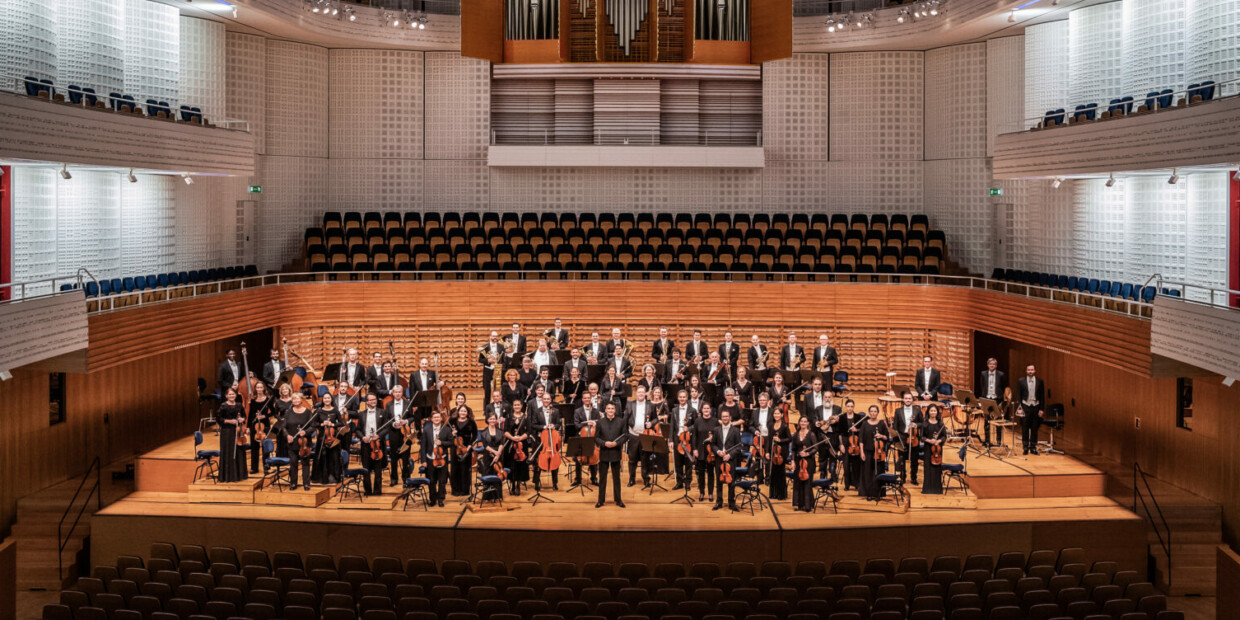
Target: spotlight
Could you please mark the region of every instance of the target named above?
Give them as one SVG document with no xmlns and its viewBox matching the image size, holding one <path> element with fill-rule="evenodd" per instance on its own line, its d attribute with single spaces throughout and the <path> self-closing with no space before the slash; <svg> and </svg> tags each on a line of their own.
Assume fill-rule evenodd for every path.
<svg viewBox="0 0 1240 620">
<path fill-rule="evenodd" d="M 1058 189 L 1061 185 L 1063 181 L 1063 177 L 1056 177 L 1051 184 L 1052 189 Z"/>
<path fill-rule="evenodd" d="M 127 178 L 128 182 L 132 183 L 136 183 L 138 179 L 137 178 L 134 174 L 132 169 L 130 169 L 127 175 Z"/>
<path fill-rule="evenodd" d="M 833 18 L 828 18 L 826 22 L 827 24 L 827 29 L 829 33 L 833 33 L 837 30 L 836 20 Z"/>
<path fill-rule="evenodd" d="M 181 176 L 186 185 L 190 185 L 194 184 L 193 178 L 187 173 L 183 173 Z"/>
<path fill-rule="evenodd" d="M 1014 10 L 1012 11 L 1011 11 L 1007 19 L 1008 23 L 1015 23 L 1016 21 L 1016 11 Z"/>
<path fill-rule="evenodd" d="M 1168 179 L 1167 183 L 1173 185 L 1178 183 L 1179 179 L 1178 170 L 1174 168 L 1172 174 Z"/>
<path fill-rule="evenodd" d="M 237 19 L 238 17 L 238 10 L 236 6 L 232 7 L 232 15 L 233 19 Z"/>
<path fill-rule="evenodd" d="M 899 12 L 896 21 L 900 24 L 905 24 L 908 13 L 907 9 L 899 9 Z"/>
<path fill-rule="evenodd" d="M 352 7 L 345 6 L 343 10 L 345 15 L 347 16 L 349 21 L 356 21 L 356 16 Z"/>
<path fill-rule="evenodd" d="M 1112 172 L 1104 185 L 1109 188 L 1115 186 L 1117 181 Z"/>
<path fill-rule="evenodd" d="M 68 180 L 72 179 L 72 176 L 67 169 L 67 164 L 62 164 L 62 169 L 59 173 L 63 180 Z"/>
</svg>

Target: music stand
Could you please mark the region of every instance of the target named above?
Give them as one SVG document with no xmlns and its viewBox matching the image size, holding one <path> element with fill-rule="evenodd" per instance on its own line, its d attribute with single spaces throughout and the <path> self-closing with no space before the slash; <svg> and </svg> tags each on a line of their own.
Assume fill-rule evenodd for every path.
<svg viewBox="0 0 1240 620">
<path fill-rule="evenodd" d="M 605 375 L 607 364 L 587 364 L 587 383 L 593 382 L 598 384 Z"/>
<path fill-rule="evenodd" d="M 534 481 L 534 495 L 525 500 L 532 503 L 532 507 L 537 505 L 541 500 L 549 503 L 555 503 L 555 500 L 541 494 L 541 476 L 543 472 L 541 469 L 537 469 L 538 473 Z M 538 455 L 545 446 L 541 444 L 528 455 L 527 463 L 537 463 Z"/>
<path fill-rule="evenodd" d="M 413 409 L 414 421 L 419 429 L 426 418 L 419 417 L 419 411 L 428 408 L 433 408 L 438 404 L 439 390 L 435 389 L 429 390 L 422 390 L 418 392 L 411 398 L 409 407 Z"/>
<path fill-rule="evenodd" d="M 665 401 L 666 399 L 669 403 L 669 408 L 672 403 L 676 402 L 676 398 L 679 391 L 683 389 L 688 389 L 680 383 L 667 383 L 663 385 Z"/>
<path fill-rule="evenodd" d="M 343 364 L 334 362 L 326 365 L 321 375 L 318 377 L 323 381 L 329 380 L 328 377 L 335 377 L 337 381 L 340 376 L 340 371 Z"/>
<path fill-rule="evenodd" d="M 648 456 L 652 454 L 659 455 L 664 455 L 668 454 L 668 442 L 663 436 L 657 435 L 646 435 L 644 434 L 639 436 L 639 451 L 646 453 L 648 460 L 646 466 L 649 467 L 653 459 Z M 657 474 L 652 474 L 650 477 L 651 482 L 647 486 L 652 496 L 656 487 L 664 491 L 669 490 L 659 484 Z"/>
<path fill-rule="evenodd" d="M 978 399 L 978 403 L 982 410 L 988 422 L 991 422 L 992 430 L 996 430 L 999 432 L 1006 428 L 1010 428 L 1010 422 L 1000 419 L 1001 406 L 994 400 L 982 398 Z M 986 449 L 984 454 L 1002 461 L 1004 456 L 1010 456 L 1012 451 L 1006 442 L 1000 441 L 997 445 L 994 443 L 989 443 L 985 444 Z M 1001 420 L 1002 425 L 993 423 Z M 1003 452 L 1001 453 L 997 452 L 1000 448 Z"/>
<path fill-rule="evenodd" d="M 665 376 L 667 365 L 663 362 L 652 362 L 654 369 L 656 379 Z"/>
<path fill-rule="evenodd" d="M 747 376 L 751 382 L 756 384 L 760 383 L 765 384 L 769 377 L 769 368 L 758 369 L 748 368 L 747 371 Z"/>
<path fill-rule="evenodd" d="M 811 383 L 813 378 L 817 377 L 821 378 L 825 375 L 815 370 L 809 369 L 801 369 L 799 372 L 800 383 L 796 385 Z M 824 378 L 823 381 L 824 389 L 828 389 L 832 386 L 828 380 Z"/>
<path fill-rule="evenodd" d="M 572 437 L 567 440 L 566 445 L 566 457 L 576 461 L 592 455 L 597 445 L 594 437 Z M 584 475 L 579 482 L 575 482 L 565 491 L 570 492 L 575 489 L 579 490 L 583 497 L 588 490 L 593 493 L 593 489 L 585 480 Z M 582 464 L 583 468 L 589 467 Z"/>
<path fill-rule="evenodd" d="M 557 362 L 561 367 L 571 359 L 571 349 L 559 349 L 553 351 Z"/>
<path fill-rule="evenodd" d="M 778 373 L 782 376 L 784 385 L 786 389 L 790 390 L 800 385 L 801 381 L 801 372 L 803 371 L 797 370 L 790 371 L 784 370 L 779 370 Z"/>
</svg>

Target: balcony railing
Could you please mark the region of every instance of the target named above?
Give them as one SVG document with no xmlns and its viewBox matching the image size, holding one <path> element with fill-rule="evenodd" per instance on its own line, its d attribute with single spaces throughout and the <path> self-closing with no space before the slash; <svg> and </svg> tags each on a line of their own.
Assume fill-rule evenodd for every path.
<svg viewBox="0 0 1240 620">
<path fill-rule="evenodd" d="M 1161 89 L 1156 95 L 1152 89 L 1142 93 L 1127 94 L 1111 98 L 1122 101 L 1072 102 L 1073 109 L 1064 108 L 1038 116 L 1024 119 L 1024 127 L 1033 130 L 1037 130 L 1162 112 L 1240 95 L 1240 79 L 1204 85 L 1199 84 L 1180 90 Z M 1082 109 L 1074 109 L 1078 106 L 1089 106 Z"/>
<path fill-rule="evenodd" d="M 639 147 L 662 146 L 698 146 L 763 147 L 762 131 L 736 133 L 720 131 L 703 131 L 697 134 L 663 134 L 657 131 L 647 133 L 633 132 L 605 132 L 601 130 L 595 131 L 592 136 L 581 133 L 560 134 L 550 129 L 532 129 L 527 131 L 517 130 L 491 130 L 491 146 L 635 146 Z"/>
<path fill-rule="evenodd" d="M 48 99 L 62 104 L 116 113 L 138 115 L 147 118 L 183 124 L 192 124 L 237 131 L 250 132 L 250 125 L 248 121 L 233 119 L 222 119 L 204 118 L 201 113 L 190 110 L 183 111 L 192 116 L 196 114 L 201 122 L 195 123 L 185 117 L 178 101 L 158 102 L 153 109 L 146 99 L 158 98 L 134 95 L 132 100 L 113 97 L 111 92 L 87 92 L 83 89 L 92 87 L 76 84 L 64 85 L 50 84 L 26 77 L 16 79 L 12 85 L 0 81 L 0 90 L 31 97 L 32 88 L 35 92 L 44 91 L 48 92 Z M 165 110 L 168 116 L 161 118 L 156 115 L 159 109 Z M 120 112 L 122 106 L 132 106 L 133 112 Z M 80 98 L 77 103 L 73 103 L 72 98 Z M 59 101 L 58 95 L 64 99 Z"/>
</svg>

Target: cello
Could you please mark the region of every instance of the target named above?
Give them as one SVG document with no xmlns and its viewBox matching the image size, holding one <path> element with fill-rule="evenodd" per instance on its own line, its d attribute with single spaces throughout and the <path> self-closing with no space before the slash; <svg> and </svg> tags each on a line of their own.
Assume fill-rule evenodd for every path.
<svg viewBox="0 0 1240 620">
<path fill-rule="evenodd" d="M 597 445 L 595 445 L 593 452 L 590 456 L 578 457 L 577 461 L 580 465 L 587 466 L 593 466 L 598 464 L 600 457 L 600 452 Z M 595 421 L 591 420 L 578 432 L 578 437 L 587 438 L 594 438 L 597 433 Z"/>
<path fill-rule="evenodd" d="M 554 471 L 559 469 L 562 463 L 561 454 L 562 433 L 556 427 L 549 425 L 540 432 L 540 440 L 543 447 L 538 456 L 538 467 L 544 471 Z"/>
<path fill-rule="evenodd" d="M 454 398 L 454 394 L 442 379 L 440 374 L 438 352 L 434 350 L 433 354 L 436 378 L 439 385 L 439 397 L 436 404 L 436 409 L 443 413 L 445 418 Z"/>
<path fill-rule="evenodd" d="M 304 380 L 301 374 L 294 373 L 289 381 L 293 391 L 302 391 L 303 386 L 315 386 L 320 382 L 317 373 L 309 363 L 299 354 L 293 349 L 291 353 L 297 360 L 303 364 Z M 287 360 L 290 350 L 287 343 L 287 338 L 282 338 L 282 344 L 287 365 Z"/>
</svg>

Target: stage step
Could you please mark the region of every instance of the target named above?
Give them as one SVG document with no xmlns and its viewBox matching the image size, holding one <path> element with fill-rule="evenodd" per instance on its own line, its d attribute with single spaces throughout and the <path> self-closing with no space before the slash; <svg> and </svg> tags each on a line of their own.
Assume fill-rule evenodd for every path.
<svg viewBox="0 0 1240 620">
<path fill-rule="evenodd" d="M 253 492 L 253 503 L 264 505 L 294 506 L 303 507 L 317 507 L 330 500 L 336 487 L 318 486 L 312 486 L 308 491 L 300 488 L 287 488 L 281 491 L 274 488 L 264 488 Z"/>
<path fill-rule="evenodd" d="M 255 495 L 257 487 L 261 484 L 261 479 L 255 478 L 250 478 L 244 481 L 225 483 L 216 483 L 209 480 L 205 480 L 189 485 L 188 502 L 193 503 L 220 503 L 251 504 L 255 503 Z"/>
</svg>

